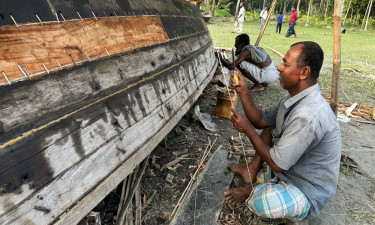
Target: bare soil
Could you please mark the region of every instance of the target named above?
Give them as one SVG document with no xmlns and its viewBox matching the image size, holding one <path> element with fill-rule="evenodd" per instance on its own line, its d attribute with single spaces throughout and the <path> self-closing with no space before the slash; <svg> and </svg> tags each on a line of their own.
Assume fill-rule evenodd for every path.
<svg viewBox="0 0 375 225">
<path fill-rule="evenodd" d="M 195 104 L 200 106 L 201 112 L 209 113 L 218 127 L 218 132 L 211 132 L 205 129 L 200 122 L 193 119 L 194 105 L 178 124 L 167 136 L 164 141 L 156 148 L 152 154 L 156 160 L 146 168 L 146 172 L 142 180 L 142 194 L 146 194 L 146 200 L 152 196 L 151 201 L 147 201 L 147 207 L 143 213 L 143 224 L 168 224 L 172 211 L 195 170 L 204 149 L 216 139 L 213 150 L 222 145 L 229 150 L 232 145 L 229 140 L 231 136 L 238 136 L 238 132 L 233 127 L 230 120 L 215 116 L 216 98 L 217 92 L 211 83 Z M 340 123 L 342 131 L 343 145 L 342 163 L 339 183 L 336 196 L 330 201 L 321 215 L 316 219 L 309 224 L 375 224 L 375 165 L 371 159 L 375 159 L 375 132 L 374 125 L 358 123 L 355 119 L 348 123 Z M 285 220 L 268 220 L 260 218 L 252 213 L 244 206 L 232 210 L 225 204 L 217 224 L 285 224 Z M 253 97 L 260 106 L 266 107 L 280 99 L 287 92 L 275 83 L 260 92 L 254 92 Z M 160 167 L 184 154 L 189 154 L 187 158 L 180 161 L 175 168 L 160 170 Z M 231 186 L 241 186 L 244 182 L 236 175 Z M 367 154 L 368 163 L 364 164 L 364 160 L 360 158 L 363 153 Z M 242 107 L 239 99 L 237 109 L 243 115 Z M 168 174 L 173 175 L 172 181 L 166 182 Z"/>
<path fill-rule="evenodd" d="M 217 91 L 213 84 L 209 84 L 195 104 L 186 114 L 166 137 L 155 149 L 152 153 L 141 182 L 142 212 L 142 224 L 169 224 L 172 212 L 190 180 L 197 168 L 198 163 L 208 145 L 213 145 L 212 151 L 221 145 L 228 150 L 232 148 L 233 141 L 230 141 L 231 136 L 238 136 L 238 132 L 234 129 L 230 120 L 215 116 L 216 99 Z M 374 125 L 357 122 L 365 119 L 353 119 L 348 123 L 340 123 L 343 142 L 343 149 L 340 176 L 336 195 L 327 205 L 319 217 L 311 221 L 310 224 L 375 224 L 375 163 L 375 132 Z M 216 224 L 286 224 L 286 220 L 269 220 L 260 218 L 249 211 L 246 206 L 240 206 L 232 210 L 225 204 Z M 121 185 L 97 207 L 101 214 L 103 224 L 113 224 L 115 217 Z M 280 99 L 287 92 L 275 83 L 260 92 L 254 92 L 253 97 L 256 103 L 265 108 Z M 212 132 L 205 129 L 201 122 L 193 119 L 195 105 L 200 105 L 200 111 L 210 114 L 218 128 L 218 132 Z M 245 185 L 239 176 L 235 176 L 231 186 L 236 187 Z M 167 169 L 164 165 L 182 156 L 184 158 Z M 238 99 L 237 110 L 243 114 L 240 100 Z"/>
</svg>

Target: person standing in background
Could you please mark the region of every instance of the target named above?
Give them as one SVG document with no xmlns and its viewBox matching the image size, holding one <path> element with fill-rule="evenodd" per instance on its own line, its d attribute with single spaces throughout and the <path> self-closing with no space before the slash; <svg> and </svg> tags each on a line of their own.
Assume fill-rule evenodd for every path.
<svg viewBox="0 0 375 225">
<path fill-rule="evenodd" d="M 260 30 L 261 30 L 265 20 L 266 20 L 267 16 L 267 7 L 263 7 L 265 8 L 261 11 L 260 16 L 261 22 L 260 26 Z"/>
<path fill-rule="evenodd" d="M 279 15 L 277 17 L 277 22 L 276 33 L 278 32 L 280 34 L 282 26 L 283 20 L 283 13 L 281 12 L 279 12 Z"/>
<path fill-rule="evenodd" d="M 245 13 L 245 10 L 243 2 L 240 3 L 240 8 L 238 16 L 236 19 L 236 21 L 234 25 L 234 31 L 231 33 L 243 33 L 243 25 Z"/>
<path fill-rule="evenodd" d="M 289 27 L 285 36 L 286 37 L 290 37 L 288 36 L 294 35 L 294 39 L 295 38 L 297 37 L 295 31 L 294 27 L 296 24 L 297 18 L 298 20 L 298 16 L 297 12 L 296 12 L 294 7 L 292 7 L 291 10 L 291 16 L 289 22 Z"/>
</svg>

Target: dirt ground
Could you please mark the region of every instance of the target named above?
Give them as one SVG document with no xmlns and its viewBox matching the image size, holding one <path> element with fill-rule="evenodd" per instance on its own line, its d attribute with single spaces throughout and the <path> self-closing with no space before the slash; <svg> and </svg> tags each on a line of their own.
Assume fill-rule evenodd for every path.
<svg viewBox="0 0 375 225">
<path fill-rule="evenodd" d="M 231 148 L 230 136 L 238 136 L 238 132 L 233 127 L 230 120 L 215 116 L 216 98 L 217 91 L 213 84 L 209 84 L 196 103 L 152 153 L 150 163 L 141 182 L 141 191 L 146 200 L 147 204 L 142 216 L 143 224 L 168 224 L 172 211 L 196 169 L 198 162 L 208 144 L 215 142 L 213 150 L 222 145 L 227 149 Z M 374 125 L 358 123 L 356 118 L 347 123 L 340 122 L 343 142 L 342 162 L 338 187 L 336 195 L 327 205 L 319 217 L 309 222 L 312 224 L 375 224 L 375 163 L 375 132 Z M 264 220 L 251 213 L 244 206 L 232 210 L 225 204 L 217 224 L 285 224 L 284 220 Z M 254 92 L 253 96 L 257 104 L 266 107 L 279 99 L 287 93 L 276 83 L 271 85 L 261 92 Z M 200 122 L 193 119 L 195 105 L 200 105 L 200 111 L 210 114 L 218 129 L 217 133 L 206 130 Z M 171 168 L 163 168 L 164 165 L 179 157 L 186 156 Z M 241 185 L 240 177 L 235 176 L 232 186 Z M 243 114 L 241 104 L 238 100 L 237 110 Z"/>
<path fill-rule="evenodd" d="M 196 170 L 198 163 L 207 147 L 212 145 L 212 152 L 220 145 L 227 150 L 232 148 L 233 141 L 230 141 L 231 136 L 238 136 L 238 132 L 233 127 L 230 120 L 215 116 L 217 88 L 213 84 L 209 84 L 195 104 L 151 154 L 147 167 L 141 181 L 142 215 L 142 224 L 169 224 L 173 210 Z M 342 137 L 342 155 L 340 176 L 336 195 L 329 202 L 319 217 L 308 222 L 312 224 L 332 225 L 337 224 L 375 224 L 375 129 L 375 125 L 358 122 L 359 121 L 367 121 L 362 118 L 352 118 L 349 123 L 340 122 Z M 267 220 L 252 214 L 244 205 L 232 210 L 225 204 L 216 224 L 285 224 L 285 220 Z M 116 214 L 121 185 L 118 186 L 117 191 L 113 191 L 105 200 L 98 205 L 94 211 L 101 211 L 102 224 L 112 224 Z M 280 99 L 286 92 L 276 83 L 271 85 L 263 91 L 253 93 L 253 98 L 259 106 L 266 107 Z M 209 114 L 218 128 L 216 132 L 207 131 L 201 123 L 193 118 L 195 105 L 200 105 L 200 111 Z M 242 180 L 239 176 L 235 176 L 231 186 L 236 187 L 244 185 Z M 178 158 L 182 158 L 178 163 L 166 168 L 166 164 Z M 243 115 L 243 111 L 240 100 L 238 100 L 237 109 Z M 243 156 L 241 160 L 244 163 Z"/>
</svg>

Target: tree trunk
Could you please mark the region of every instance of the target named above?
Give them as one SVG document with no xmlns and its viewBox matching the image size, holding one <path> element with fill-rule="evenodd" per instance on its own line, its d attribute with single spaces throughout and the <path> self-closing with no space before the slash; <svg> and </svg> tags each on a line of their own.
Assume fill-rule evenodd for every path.
<svg viewBox="0 0 375 225">
<path fill-rule="evenodd" d="M 370 0 L 366 9 L 366 11 L 363 18 L 361 29 L 363 29 L 366 18 L 366 14 L 367 15 L 370 4 Z"/>
<path fill-rule="evenodd" d="M 334 32 L 333 53 L 333 68 L 332 81 L 331 96 L 331 100 L 330 105 L 335 115 L 337 116 L 338 100 L 338 86 L 340 73 L 341 59 L 341 26 L 342 10 L 342 6 L 341 8 L 342 1 L 340 0 L 334 0 Z"/>
<path fill-rule="evenodd" d="M 288 5 L 288 0 L 285 0 L 284 5 L 283 14 L 285 17 L 287 7 Z"/>
<path fill-rule="evenodd" d="M 299 17 L 300 13 L 299 15 L 299 9 L 301 0 L 298 0 L 297 7 L 296 11 L 297 9 L 297 14 Z"/>
<path fill-rule="evenodd" d="M 327 2 L 325 10 L 324 18 L 326 19 L 327 17 L 327 13 L 330 1 L 331 0 L 327 0 Z"/>
<path fill-rule="evenodd" d="M 263 8 L 262 8 L 263 10 L 266 5 L 266 0 L 263 0 Z"/>
<path fill-rule="evenodd" d="M 309 1 L 307 16 L 306 23 L 307 26 L 309 22 L 309 16 L 311 8 L 312 0 Z"/>
<path fill-rule="evenodd" d="M 364 30 L 367 30 L 368 19 L 369 19 L 370 14 L 373 1 L 374 0 L 370 0 L 369 7 L 369 8 L 366 21 L 365 28 Z"/>
<path fill-rule="evenodd" d="M 240 1 L 242 0 L 238 0 L 236 5 L 235 18 L 239 17 L 238 16 L 239 10 Z"/>
<path fill-rule="evenodd" d="M 352 7 L 351 14 L 350 23 L 353 24 L 353 13 L 354 11 Z"/>
<path fill-rule="evenodd" d="M 345 24 L 348 13 L 352 2 L 352 0 L 350 0 L 350 2 L 346 13 L 344 18 L 343 25 Z"/>
<path fill-rule="evenodd" d="M 215 9 L 215 4 L 216 0 L 212 0 L 212 4 L 211 11 L 210 10 L 212 17 L 214 17 Z"/>
</svg>

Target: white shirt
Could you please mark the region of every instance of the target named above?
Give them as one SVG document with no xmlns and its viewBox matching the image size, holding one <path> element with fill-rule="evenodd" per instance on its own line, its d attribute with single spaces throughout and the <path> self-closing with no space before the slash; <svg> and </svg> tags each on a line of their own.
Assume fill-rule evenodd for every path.
<svg viewBox="0 0 375 225">
<path fill-rule="evenodd" d="M 267 10 L 263 9 L 260 14 L 260 17 L 263 17 L 261 18 L 265 20 L 267 17 Z"/>
<path fill-rule="evenodd" d="M 243 7 L 241 7 L 239 11 L 238 21 L 240 22 L 244 22 L 245 8 Z"/>
</svg>

